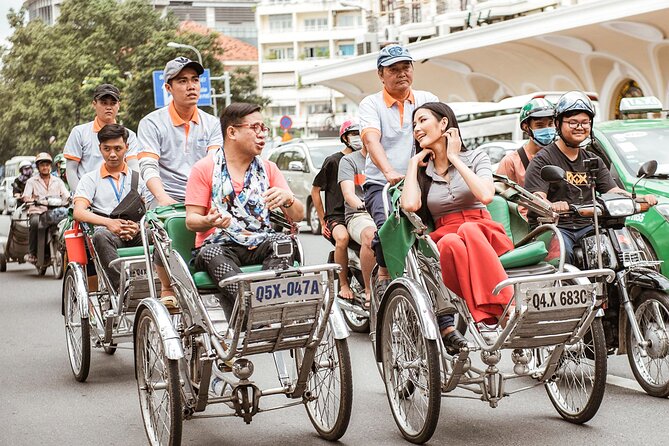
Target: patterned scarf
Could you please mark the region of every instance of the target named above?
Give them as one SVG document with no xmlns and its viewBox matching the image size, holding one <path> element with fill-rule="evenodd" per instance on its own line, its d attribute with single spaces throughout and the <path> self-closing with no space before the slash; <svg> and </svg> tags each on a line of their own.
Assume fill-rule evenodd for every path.
<svg viewBox="0 0 669 446">
<path fill-rule="evenodd" d="M 238 195 L 234 192 L 232 180 L 227 168 L 223 148 L 221 147 L 214 153 L 214 165 L 212 183 L 212 203 L 221 214 L 228 214 L 232 216 L 230 227 L 223 229 L 218 228 L 207 238 L 207 242 L 216 243 L 235 243 L 253 249 L 262 243 L 272 232 L 269 219 L 269 211 L 262 197 L 263 193 L 268 189 L 269 183 L 263 163 L 260 157 L 255 157 L 246 172 L 242 189 Z"/>
</svg>

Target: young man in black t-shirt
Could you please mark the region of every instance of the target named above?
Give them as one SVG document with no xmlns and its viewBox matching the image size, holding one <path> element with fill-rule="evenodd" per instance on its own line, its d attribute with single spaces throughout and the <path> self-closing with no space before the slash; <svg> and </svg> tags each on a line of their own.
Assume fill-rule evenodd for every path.
<svg viewBox="0 0 669 446">
<path fill-rule="evenodd" d="M 596 158 L 598 167 L 596 182 L 596 190 L 600 193 L 617 193 L 630 196 L 628 192 L 616 186 L 607 167 L 597 155 L 581 147 L 590 136 L 595 110 L 587 95 L 577 90 L 563 94 L 556 107 L 555 125 L 560 139 L 542 149 L 531 161 L 526 171 L 525 182 L 526 189 L 551 202 L 553 211 L 560 213 L 568 211 L 570 204 L 584 204 L 592 201 L 587 175 L 588 171 L 584 160 Z M 592 219 L 577 216 L 565 215 L 560 217 L 558 227 L 563 236 L 565 244 L 565 261 L 573 264 L 573 247 L 592 230 Z M 547 165 L 558 166 L 565 170 L 567 182 L 549 183 L 540 178 L 541 168 Z M 657 204 L 657 200 L 652 194 L 642 197 L 652 205 Z"/>
<path fill-rule="evenodd" d="M 335 246 L 334 259 L 342 268 L 339 274 L 339 296 L 345 299 L 353 299 L 353 294 L 348 281 L 348 252 L 349 235 L 346 226 L 344 200 L 341 188 L 338 181 L 339 163 L 344 156 L 352 153 L 351 144 L 361 144 L 358 124 L 348 119 L 340 126 L 340 139 L 345 145 L 343 150 L 327 157 L 313 181 L 311 195 L 313 203 L 318 214 L 322 229 L 322 235 Z M 325 208 L 324 210 L 320 194 L 323 190 L 325 194 Z"/>
</svg>

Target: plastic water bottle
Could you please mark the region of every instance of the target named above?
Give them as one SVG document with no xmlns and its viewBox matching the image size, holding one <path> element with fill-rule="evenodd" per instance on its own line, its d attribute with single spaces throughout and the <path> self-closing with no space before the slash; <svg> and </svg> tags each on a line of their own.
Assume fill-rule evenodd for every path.
<svg viewBox="0 0 669 446">
<path fill-rule="evenodd" d="M 211 380 L 210 388 L 211 392 L 215 395 L 217 396 L 221 396 L 224 388 L 225 383 L 221 378 L 215 377 Z"/>
</svg>

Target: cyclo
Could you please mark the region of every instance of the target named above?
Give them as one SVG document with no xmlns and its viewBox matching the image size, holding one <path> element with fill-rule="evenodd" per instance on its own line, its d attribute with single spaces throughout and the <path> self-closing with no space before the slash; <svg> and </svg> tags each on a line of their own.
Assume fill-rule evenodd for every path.
<svg viewBox="0 0 669 446">
<path fill-rule="evenodd" d="M 564 419 L 573 423 L 585 423 L 596 414 L 604 394 L 606 374 L 606 348 L 600 315 L 603 298 L 600 287 L 588 278 L 611 281 L 615 274 L 607 268 L 582 271 L 564 262 L 564 242 L 557 227 L 549 220 L 530 232 L 527 224 L 517 211 L 517 205 L 546 212 L 548 204 L 506 178 L 495 176 L 497 194 L 488 209 L 494 220 L 503 223 L 516 248 L 499 257 L 509 277 L 495 286 L 494 295 L 509 285 L 514 287 L 514 295 L 502 316 L 508 315 L 508 323 L 495 327 L 496 340 L 487 342 L 475 323 L 465 302 L 446 287 L 442 281 L 437 246 L 428 235 L 429 230 L 416 214 L 403 211 L 398 204 L 400 190 L 394 189 L 392 201 L 396 205 L 388 217 L 398 225 L 393 232 L 393 244 L 403 237 L 407 242 L 406 255 L 396 253 L 396 257 L 404 261 L 404 273 L 392 281 L 382 296 L 372 294 L 371 328 L 370 335 L 394 419 L 403 436 L 412 443 L 424 443 L 432 437 L 439 418 L 441 396 L 469 397 L 456 390 L 470 391 L 494 408 L 503 397 L 543 384 L 553 405 Z M 456 320 L 461 333 L 469 331 L 473 340 L 467 347 L 452 355 L 443 347 L 435 314 L 437 298 L 450 300 L 457 309 Z M 501 371 L 502 353 L 510 352 L 512 371 Z M 511 388 L 510 382 L 519 379 L 534 381 Z M 473 353 L 479 353 L 483 367 L 473 364 Z M 386 198 L 386 211 L 391 207 Z"/>
<path fill-rule="evenodd" d="M 186 229 L 184 205 L 172 205 L 148 212 L 140 223 L 150 296 L 139 303 L 134 323 L 136 376 L 142 416 L 149 441 L 152 445 L 180 445 L 183 420 L 204 417 L 241 416 L 247 424 L 260 412 L 303 404 L 312 423 L 319 434 L 330 441 L 340 438 L 347 430 L 352 402 L 351 367 L 347 342 L 348 330 L 337 305 L 333 285 L 339 266 L 335 264 L 301 266 L 303 255 L 296 226 L 274 219 L 274 223 L 291 226 L 292 244 L 275 243 L 274 250 L 279 257 L 290 257 L 293 247 L 297 250 L 298 265 L 284 265 L 283 269 L 261 271 L 261 265 L 242 267 L 243 273 L 222 281 L 221 286 L 232 283 L 240 285 L 230 320 L 226 320 L 216 294 L 219 290 L 206 272 L 195 272 L 188 266 L 196 235 Z M 157 297 L 149 240 L 168 273 L 181 311 L 171 316 Z M 255 367 L 248 356 L 272 352 L 279 382 L 278 388 L 261 389 L 251 379 Z M 274 407 L 261 407 L 260 399 L 273 395 L 285 395 L 290 401 Z M 224 405 L 227 410 L 205 415 L 202 411 L 214 404 Z M 220 386 L 211 388 L 210 382 L 218 382 Z"/>
<path fill-rule="evenodd" d="M 77 381 L 84 382 L 88 377 L 91 358 L 91 346 L 103 349 L 108 355 L 113 355 L 117 348 L 131 348 L 127 346 L 119 347 L 119 343 L 132 342 L 134 314 L 140 300 L 148 296 L 148 287 L 144 251 L 142 247 L 118 248 L 119 257 L 109 266 L 120 265 L 120 285 L 118 290 L 114 288 L 101 263 L 92 241 L 93 227 L 83 223 L 74 222 L 73 228 L 65 232 L 66 243 L 74 239 L 81 242 L 78 246 L 77 255 L 72 257 L 76 253 L 71 251 L 62 286 L 62 313 L 64 317 L 68 355 L 72 371 Z M 84 244 L 87 248 L 98 276 L 98 289 L 89 290 L 87 276 L 87 260 Z"/>
</svg>

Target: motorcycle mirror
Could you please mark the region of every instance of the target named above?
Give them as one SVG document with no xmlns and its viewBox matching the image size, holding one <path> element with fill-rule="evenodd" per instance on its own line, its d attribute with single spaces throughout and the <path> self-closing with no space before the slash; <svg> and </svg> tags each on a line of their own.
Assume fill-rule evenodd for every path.
<svg viewBox="0 0 669 446">
<path fill-rule="evenodd" d="M 564 179 L 566 175 L 565 171 L 561 168 L 557 166 L 548 165 L 541 168 L 540 175 L 543 180 L 552 183 L 560 182 Z"/>
<path fill-rule="evenodd" d="M 655 174 L 657 170 L 658 164 L 656 160 L 649 160 L 640 166 L 637 176 L 638 177 L 646 177 L 651 176 Z"/>
</svg>

